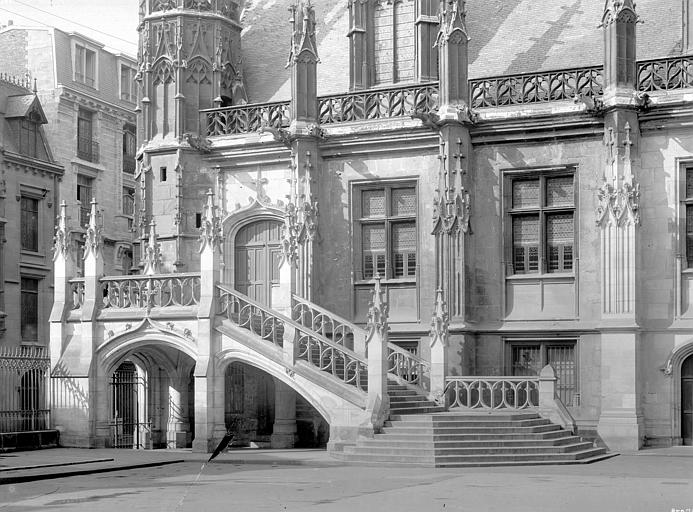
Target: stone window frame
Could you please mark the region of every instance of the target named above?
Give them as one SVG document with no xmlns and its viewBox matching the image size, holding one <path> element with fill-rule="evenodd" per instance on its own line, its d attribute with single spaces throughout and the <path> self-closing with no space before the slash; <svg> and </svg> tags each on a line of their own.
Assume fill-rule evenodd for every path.
<svg viewBox="0 0 693 512">
<path fill-rule="evenodd" d="M 577 276 L 577 269 L 579 258 L 579 179 L 577 166 L 565 165 L 566 166 L 537 167 L 518 169 L 507 169 L 502 171 L 502 180 L 503 192 L 502 196 L 504 217 L 503 230 L 504 263 L 506 279 L 521 278 L 553 278 L 563 276 Z M 546 218 L 552 214 L 568 213 L 572 213 L 573 221 L 572 269 L 550 270 L 547 253 Z M 539 215 L 539 238 L 536 271 L 516 272 L 513 233 L 513 218 L 525 215 Z M 573 202 L 572 206 L 565 205 L 552 207 L 546 205 L 546 180 L 569 175 L 573 176 Z M 539 195 L 540 199 L 540 206 L 532 208 L 513 208 L 513 180 L 539 179 L 540 185 Z"/>
<path fill-rule="evenodd" d="M 98 47 L 83 40 L 79 40 L 71 39 L 72 77 L 74 82 L 84 85 L 95 90 L 99 90 L 99 54 L 100 50 Z M 87 52 L 93 53 L 94 63 L 93 67 L 94 75 L 91 80 L 87 75 Z M 78 72 L 78 49 L 84 49 L 84 60 L 83 64 L 84 74 L 80 75 Z"/>
<path fill-rule="evenodd" d="M 41 338 L 41 286 L 42 276 L 22 273 L 20 276 L 20 337 L 22 344 L 35 344 L 40 342 Z M 36 334 L 35 339 L 25 338 L 25 310 L 24 306 L 25 294 L 30 294 L 33 298 L 35 295 L 35 314 L 36 326 L 35 330 Z M 32 281 L 36 283 L 36 290 L 31 290 L 25 288 L 25 282 Z"/>
<path fill-rule="evenodd" d="M 352 208 L 353 226 L 352 241 L 353 245 L 352 266 L 355 285 L 374 283 L 376 271 L 379 274 L 377 260 L 374 266 L 374 276 L 364 277 L 364 271 L 363 266 L 364 256 L 362 244 L 363 226 L 374 224 L 384 224 L 386 248 L 384 252 L 384 275 L 380 275 L 383 283 L 404 283 L 417 284 L 420 273 L 420 255 L 419 218 L 418 214 L 419 202 L 418 192 L 419 188 L 417 179 L 404 179 L 398 180 L 388 180 L 353 183 L 352 188 Z M 394 251 L 392 237 L 392 224 L 414 222 L 416 236 L 415 265 L 414 275 L 395 276 L 394 267 Z M 386 199 L 386 215 L 379 217 L 363 217 L 362 212 L 362 200 L 364 192 L 383 190 Z M 413 188 L 415 197 L 414 215 L 393 215 L 391 203 L 392 190 Z"/>
<path fill-rule="evenodd" d="M 579 407 L 581 402 L 580 381 L 580 336 L 574 336 L 532 337 L 510 336 L 503 338 L 503 374 L 510 376 L 538 376 L 542 368 L 547 364 L 552 364 L 559 380 L 556 389 L 558 395 L 566 407 Z M 564 348 L 569 346 L 572 350 L 572 358 L 574 382 L 568 386 L 561 382 L 561 377 L 566 369 L 549 361 L 549 348 Z M 513 348 L 528 348 L 538 346 L 540 359 L 535 367 L 531 369 L 536 372 L 517 372 L 513 360 Z M 569 395 L 570 399 L 566 399 Z"/>
<path fill-rule="evenodd" d="M 137 85 L 134 79 L 137 73 L 137 68 L 135 64 L 132 64 L 118 58 L 118 73 L 119 95 L 120 100 L 125 101 L 132 104 L 136 104 L 137 100 Z M 130 80 L 130 84 L 126 88 L 123 80 L 124 76 L 124 70 L 127 70 Z"/>
<path fill-rule="evenodd" d="M 693 160 L 681 162 L 679 168 L 679 178 L 680 182 L 679 191 L 679 199 L 681 210 L 681 253 L 683 257 L 683 271 L 687 273 L 693 272 Z"/>
</svg>

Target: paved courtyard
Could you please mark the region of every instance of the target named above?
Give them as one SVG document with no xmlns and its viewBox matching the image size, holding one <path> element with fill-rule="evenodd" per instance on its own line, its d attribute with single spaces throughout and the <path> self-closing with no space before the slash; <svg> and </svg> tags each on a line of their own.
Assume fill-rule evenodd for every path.
<svg viewBox="0 0 693 512">
<path fill-rule="evenodd" d="M 250 454 L 227 453 L 206 467 L 200 476 L 201 456 L 182 452 L 174 455 L 186 461 L 170 465 L 0 485 L 0 512 L 41 510 L 72 511 L 234 511 L 346 511 L 359 512 L 387 510 L 399 511 L 665 511 L 693 509 L 693 449 L 678 448 L 623 455 L 593 465 L 501 468 L 430 469 L 418 468 L 340 466 L 321 454 L 273 459 L 258 452 Z M 142 457 L 141 452 L 130 457 Z"/>
</svg>

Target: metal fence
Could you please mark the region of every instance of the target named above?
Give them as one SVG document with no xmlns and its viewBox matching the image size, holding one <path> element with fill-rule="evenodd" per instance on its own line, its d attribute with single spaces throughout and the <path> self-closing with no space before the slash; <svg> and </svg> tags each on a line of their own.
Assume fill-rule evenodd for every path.
<svg viewBox="0 0 693 512">
<path fill-rule="evenodd" d="M 50 389 L 50 357 L 46 347 L 31 347 L 0 347 L 0 433 L 44 430 L 49 428 L 49 411 L 48 400 Z"/>
</svg>

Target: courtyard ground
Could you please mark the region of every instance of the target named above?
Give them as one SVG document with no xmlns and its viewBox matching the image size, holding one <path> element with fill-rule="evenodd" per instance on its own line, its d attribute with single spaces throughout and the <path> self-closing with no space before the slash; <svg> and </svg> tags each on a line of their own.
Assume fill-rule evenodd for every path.
<svg viewBox="0 0 693 512">
<path fill-rule="evenodd" d="M 205 456 L 184 451 L 152 452 L 60 449 L 0 455 L 0 494 L 0 512 L 44 510 L 55 511 L 163 511 L 167 512 L 190 511 L 346 511 L 351 512 L 386 511 L 679 511 L 693 512 L 693 447 L 679 447 L 624 454 L 592 465 L 443 469 L 379 466 L 345 466 L 329 457 L 325 452 L 313 450 L 234 450 L 221 455 L 199 474 Z M 76 462 L 69 466 L 46 466 L 46 464 Z M 83 469 L 87 473 L 65 476 Z"/>
</svg>

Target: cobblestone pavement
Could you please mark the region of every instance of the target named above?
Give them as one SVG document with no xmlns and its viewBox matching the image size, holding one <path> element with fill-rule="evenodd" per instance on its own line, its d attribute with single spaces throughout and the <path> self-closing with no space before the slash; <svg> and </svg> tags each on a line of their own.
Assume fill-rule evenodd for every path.
<svg viewBox="0 0 693 512">
<path fill-rule="evenodd" d="M 324 452 L 306 451 L 285 452 L 263 451 L 226 453 L 200 471 L 204 455 L 185 453 L 128 453 L 121 456 L 137 462 L 147 458 L 183 458 L 186 462 L 22 483 L 0 485 L 0 512 L 43 510 L 68 511 L 221 511 L 337 511 L 360 512 L 388 510 L 404 511 L 665 511 L 693 509 L 693 448 L 664 449 L 619 456 L 593 465 L 576 466 L 446 469 L 342 466 L 331 461 Z M 101 457 L 105 453 L 89 450 L 87 454 Z M 117 457 L 120 452 L 104 451 Z M 0 456 L 0 469 L 4 461 Z"/>
</svg>

